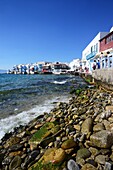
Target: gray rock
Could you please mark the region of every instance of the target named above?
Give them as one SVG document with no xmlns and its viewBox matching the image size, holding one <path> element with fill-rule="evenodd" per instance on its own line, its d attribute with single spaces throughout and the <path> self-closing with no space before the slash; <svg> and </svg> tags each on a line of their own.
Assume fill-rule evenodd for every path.
<svg viewBox="0 0 113 170">
<path fill-rule="evenodd" d="M 101 148 L 108 148 L 112 146 L 113 142 L 112 138 L 113 140 L 113 132 L 111 132 L 107 130 L 103 130 L 101 131 L 100 131 L 90 136 L 90 140 L 92 144 L 92 146 L 95 146 Z"/>
<path fill-rule="evenodd" d="M 108 162 L 105 162 L 105 165 L 104 170 L 112 170 L 112 164 Z"/>
<path fill-rule="evenodd" d="M 80 170 L 80 169 L 77 163 L 72 159 L 70 159 L 67 164 L 67 166 L 68 170 Z"/>
</svg>

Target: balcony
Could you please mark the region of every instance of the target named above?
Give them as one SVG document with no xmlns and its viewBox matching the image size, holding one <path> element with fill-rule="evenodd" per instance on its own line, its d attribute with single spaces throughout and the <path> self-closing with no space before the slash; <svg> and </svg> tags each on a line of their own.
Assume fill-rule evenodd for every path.
<svg viewBox="0 0 113 170">
<path fill-rule="evenodd" d="M 92 52 L 86 56 L 87 61 L 88 60 L 91 59 L 95 56 L 97 52 L 94 51 Z"/>
</svg>

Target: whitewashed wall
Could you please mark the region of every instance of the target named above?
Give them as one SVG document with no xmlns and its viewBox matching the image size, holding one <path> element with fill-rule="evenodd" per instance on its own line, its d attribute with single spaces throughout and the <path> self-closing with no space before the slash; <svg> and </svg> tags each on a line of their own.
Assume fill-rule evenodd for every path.
<svg viewBox="0 0 113 170">
<path fill-rule="evenodd" d="M 98 69 L 93 71 L 92 73 L 92 77 L 103 82 L 106 82 L 108 84 L 112 84 L 113 86 L 113 68 L 106 68 L 104 69 Z"/>
</svg>

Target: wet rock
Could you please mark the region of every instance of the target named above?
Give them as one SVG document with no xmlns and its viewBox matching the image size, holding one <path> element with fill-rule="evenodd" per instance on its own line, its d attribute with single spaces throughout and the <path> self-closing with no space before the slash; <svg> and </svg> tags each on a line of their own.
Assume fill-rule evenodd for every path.
<svg viewBox="0 0 113 170">
<path fill-rule="evenodd" d="M 113 140 L 113 132 L 111 132 L 107 130 L 103 130 L 101 131 L 100 131 L 90 136 L 90 140 L 92 143 L 92 145 L 100 148 L 108 148 L 112 146 L 113 142 L 112 138 Z"/>
<path fill-rule="evenodd" d="M 44 125 L 40 123 L 41 124 L 37 124 L 33 127 L 37 129 L 38 129 Z"/>
<path fill-rule="evenodd" d="M 11 137 L 6 143 L 5 145 L 4 143 L 4 148 L 6 148 L 11 147 L 11 146 L 16 144 L 20 142 L 20 138 L 15 136 L 16 137 Z"/>
<path fill-rule="evenodd" d="M 15 144 L 17 145 L 13 145 L 9 148 L 9 152 L 13 151 L 17 151 L 22 149 L 23 147 L 23 145 L 21 144 Z"/>
<path fill-rule="evenodd" d="M 54 142 L 55 141 L 55 137 L 53 136 L 46 138 L 42 140 L 40 144 L 43 148 L 49 145 L 49 143 Z"/>
<path fill-rule="evenodd" d="M 18 134 L 17 133 L 17 137 L 21 138 L 25 136 L 26 132 L 24 131 L 22 132 Z"/>
<path fill-rule="evenodd" d="M 24 167 L 27 167 L 29 163 L 33 161 L 33 159 L 34 161 L 37 156 L 38 156 L 39 152 L 38 150 L 35 150 L 31 152 L 26 158 L 24 162 Z"/>
<path fill-rule="evenodd" d="M 55 130 L 53 130 L 55 126 L 55 124 L 51 122 L 48 122 L 44 124 L 40 129 L 40 130 L 37 131 L 32 137 L 29 141 L 29 142 L 31 149 L 31 150 L 36 149 L 37 145 L 41 143 L 42 141 L 43 140 L 48 137 L 52 135 L 54 133 L 51 133 Z M 50 141 L 49 142 L 49 143 L 53 141 L 54 140 Z"/>
<path fill-rule="evenodd" d="M 9 166 L 9 170 L 12 170 L 16 168 L 21 165 L 21 157 L 19 156 L 15 156 L 13 160 L 11 162 Z"/>
</svg>

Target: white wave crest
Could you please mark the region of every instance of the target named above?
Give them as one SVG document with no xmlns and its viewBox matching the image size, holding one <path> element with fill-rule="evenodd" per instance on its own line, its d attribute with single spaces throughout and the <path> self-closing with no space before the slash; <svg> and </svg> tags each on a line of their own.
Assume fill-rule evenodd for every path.
<svg viewBox="0 0 113 170">
<path fill-rule="evenodd" d="M 33 108 L 28 111 L 24 111 L 16 115 L 13 115 L 6 118 L 0 120 L 0 140 L 2 139 L 5 134 L 11 132 L 15 127 L 19 127 L 21 125 L 25 125 L 38 116 L 44 113 L 45 112 L 49 113 L 51 110 L 52 109 L 55 107 L 55 103 L 58 102 L 62 101 L 63 102 L 68 102 L 68 100 L 69 98 L 65 96 L 59 96 L 61 97 L 57 97 L 51 100 L 47 100 L 42 104 L 38 105 L 34 108 Z"/>
<path fill-rule="evenodd" d="M 54 84 L 64 84 L 68 81 L 53 81 Z"/>
</svg>

